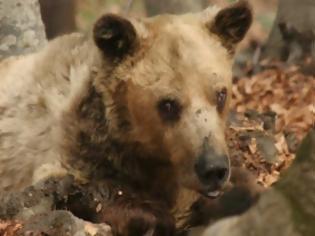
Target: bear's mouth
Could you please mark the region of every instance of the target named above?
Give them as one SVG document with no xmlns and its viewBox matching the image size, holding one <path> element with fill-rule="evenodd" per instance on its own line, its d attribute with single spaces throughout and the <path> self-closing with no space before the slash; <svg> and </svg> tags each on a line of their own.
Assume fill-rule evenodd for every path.
<svg viewBox="0 0 315 236">
<path fill-rule="evenodd" d="M 211 199 L 215 199 L 219 197 L 223 194 L 223 191 L 221 189 L 209 190 L 210 189 L 206 190 L 205 189 L 201 191 L 198 192 L 202 195 L 207 198 Z"/>
<path fill-rule="evenodd" d="M 209 191 L 205 194 L 203 194 L 207 196 L 206 197 L 213 199 L 215 199 L 219 197 L 219 195 L 220 197 L 222 192 L 219 190 L 215 190 L 213 191 Z"/>
</svg>

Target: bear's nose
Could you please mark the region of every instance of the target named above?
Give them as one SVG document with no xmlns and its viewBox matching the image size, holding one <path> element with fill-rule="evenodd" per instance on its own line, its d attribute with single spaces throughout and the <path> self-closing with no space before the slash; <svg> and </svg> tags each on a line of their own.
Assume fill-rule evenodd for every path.
<svg viewBox="0 0 315 236">
<path fill-rule="evenodd" d="M 198 177 L 201 184 L 201 189 L 200 190 L 208 196 L 213 197 L 217 196 L 220 191 L 226 182 L 227 182 L 230 175 L 230 165 L 228 156 L 224 150 L 218 150 L 213 147 L 210 143 L 208 137 L 204 137 L 203 143 L 201 151 L 195 162 L 195 172 Z"/>
<path fill-rule="evenodd" d="M 227 155 L 217 155 L 216 153 L 212 152 L 205 152 L 200 155 L 197 159 L 195 165 L 195 170 L 198 177 L 201 183 L 210 191 L 214 191 L 220 189 L 228 179 L 229 175 L 229 160 Z"/>
</svg>

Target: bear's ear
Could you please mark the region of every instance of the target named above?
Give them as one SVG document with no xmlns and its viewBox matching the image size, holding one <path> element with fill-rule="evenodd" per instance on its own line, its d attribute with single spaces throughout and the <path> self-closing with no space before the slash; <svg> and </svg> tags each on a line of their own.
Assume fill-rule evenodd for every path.
<svg viewBox="0 0 315 236">
<path fill-rule="evenodd" d="M 137 35 L 136 31 L 134 27 L 130 21 L 122 17 L 112 14 L 108 14 L 103 16 L 95 23 L 93 33 L 95 43 L 100 50 L 104 53 L 104 55 L 112 59 L 121 59 L 125 56 L 132 53 L 135 48 L 137 39 Z"/>
<path fill-rule="evenodd" d="M 241 41 L 244 37 L 251 25 L 253 17 L 251 8 L 249 4 L 245 1 L 242 0 L 230 6 L 219 11 L 216 15 L 214 19 L 208 26 L 211 32 L 217 34 L 222 41 L 224 46 L 233 51 L 235 45 Z"/>
</svg>

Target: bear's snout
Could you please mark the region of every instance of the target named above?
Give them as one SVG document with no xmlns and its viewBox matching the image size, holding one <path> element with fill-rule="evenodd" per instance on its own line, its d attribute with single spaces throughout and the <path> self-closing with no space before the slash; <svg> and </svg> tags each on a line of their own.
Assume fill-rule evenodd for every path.
<svg viewBox="0 0 315 236">
<path fill-rule="evenodd" d="M 197 158 L 195 162 L 195 171 L 198 178 L 201 183 L 203 189 L 202 192 L 209 197 L 217 197 L 226 182 L 228 181 L 230 174 L 229 158 L 228 155 L 219 153 L 209 146 L 207 141 L 207 143 L 203 145 L 203 149 L 201 153 Z"/>
</svg>

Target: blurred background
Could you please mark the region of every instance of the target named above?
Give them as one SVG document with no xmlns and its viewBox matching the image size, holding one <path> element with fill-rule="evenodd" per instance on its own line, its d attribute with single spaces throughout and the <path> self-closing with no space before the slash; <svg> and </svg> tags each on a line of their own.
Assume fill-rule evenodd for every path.
<svg viewBox="0 0 315 236">
<path fill-rule="evenodd" d="M 68 33 L 77 30 L 82 31 L 86 31 L 90 28 L 97 17 L 104 13 L 108 12 L 124 14 L 128 13 L 129 15 L 136 16 L 150 16 L 165 13 L 181 13 L 200 10 L 210 5 L 214 5 L 225 6 L 235 0 L 171 0 L 167 1 L 147 0 L 66 0 L 40 0 L 43 19 L 45 23 L 48 37 L 53 38 L 61 34 Z M 251 44 L 260 43 L 264 42 L 267 38 L 272 27 L 276 15 L 277 5 L 277 0 L 267 0 L 263 1 L 259 0 L 250 1 L 253 6 L 255 16 L 255 20 L 248 36 L 240 48 L 245 48 Z"/>
</svg>

